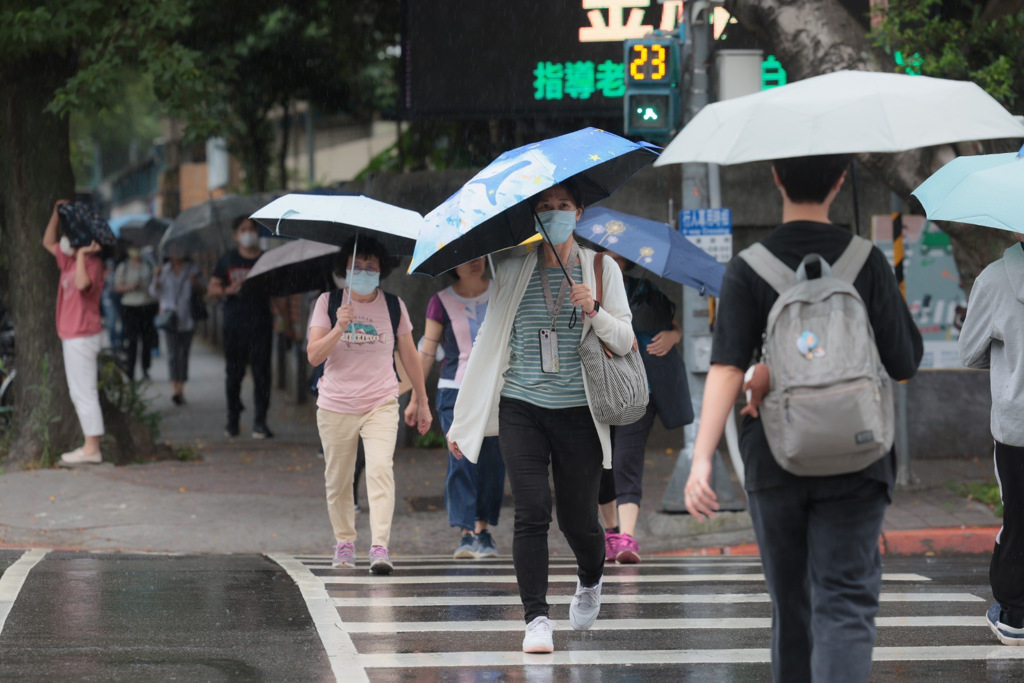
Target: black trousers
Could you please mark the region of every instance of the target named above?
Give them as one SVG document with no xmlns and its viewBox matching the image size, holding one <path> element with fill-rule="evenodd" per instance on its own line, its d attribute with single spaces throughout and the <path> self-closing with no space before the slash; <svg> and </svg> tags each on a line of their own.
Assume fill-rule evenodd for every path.
<svg viewBox="0 0 1024 683">
<path fill-rule="evenodd" d="M 126 351 L 130 377 L 134 380 L 136 361 L 138 354 L 140 337 L 142 343 L 141 366 L 144 373 L 148 374 L 151 363 L 153 343 L 155 337 L 153 321 L 158 309 L 158 304 L 151 304 L 140 306 L 121 306 L 123 327 L 122 343 Z"/>
<path fill-rule="evenodd" d="M 830 477 L 805 477 L 795 484 L 748 492 L 748 501 L 773 610 L 771 633 L 771 669 L 775 682 L 860 683 L 869 679 L 876 633 L 875 622 L 881 585 L 881 558 L 878 541 L 889 497 L 886 484 L 856 475 Z"/>
<path fill-rule="evenodd" d="M 226 391 L 229 421 L 236 425 L 243 407 L 240 396 L 241 384 L 248 364 L 252 367 L 254 386 L 254 425 L 265 424 L 269 405 L 271 386 L 271 367 L 272 323 L 245 325 L 225 325 L 223 331 L 223 342 L 226 361 Z"/>
<path fill-rule="evenodd" d="M 188 381 L 188 367 L 191 343 L 194 335 L 194 330 L 174 332 L 164 331 L 165 339 L 167 343 L 167 357 L 170 381 L 184 383 Z"/>
<path fill-rule="evenodd" d="M 633 503 L 639 505 L 642 499 L 642 481 L 647 439 L 652 428 L 656 412 L 653 399 L 648 404 L 645 414 L 636 423 L 611 427 L 612 451 L 612 469 L 602 471 L 599 499 L 601 505 L 614 501 L 620 504 Z"/>
<path fill-rule="evenodd" d="M 604 563 L 604 533 L 597 516 L 597 500 L 603 461 L 601 445 L 589 408 L 546 409 L 519 400 L 501 397 L 499 407 L 499 440 L 514 503 L 513 561 L 527 624 L 538 616 L 548 616 L 549 610 L 546 595 L 548 585 L 549 557 L 547 536 L 552 517 L 552 498 L 549 483 L 549 466 L 553 477 L 558 525 L 574 553 L 578 567 L 578 576 L 582 586 L 593 586 L 602 578 Z"/>
<path fill-rule="evenodd" d="M 1024 618 L 1024 448 L 1009 446 L 995 441 L 994 457 L 996 473 L 1004 509 L 1002 527 L 997 535 L 990 566 L 990 582 L 994 597 L 1008 613 L 1013 626 L 1019 625 Z"/>
</svg>

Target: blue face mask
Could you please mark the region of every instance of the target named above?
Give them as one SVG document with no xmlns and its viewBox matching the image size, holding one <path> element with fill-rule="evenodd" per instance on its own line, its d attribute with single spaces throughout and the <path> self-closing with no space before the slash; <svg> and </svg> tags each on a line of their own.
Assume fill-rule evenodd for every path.
<svg viewBox="0 0 1024 683">
<path fill-rule="evenodd" d="M 370 294 L 379 286 L 380 278 L 380 273 L 361 270 L 347 270 L 347 282 L 352 291 L 358 294 L 365 296 Z"/>
<path fill-rule="evenodd" d="M 546 232 L 549 239 L 552 245 L 560 245 L 570 238 L 576 226 L 576 211 L 551 210 L 538 215 L 541 224 Z M 535 231 L 543 235 L 543 234 L 538 226 Z"/>
</svg>

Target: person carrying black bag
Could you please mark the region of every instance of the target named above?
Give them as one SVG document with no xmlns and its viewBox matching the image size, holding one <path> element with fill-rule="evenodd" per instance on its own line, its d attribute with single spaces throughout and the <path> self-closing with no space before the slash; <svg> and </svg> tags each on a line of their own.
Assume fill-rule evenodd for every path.
<svg viewBox="0 0 1024 683">
<path fill-rule="evenodd" d="M 694 417 L 683 360 L 676 347 L 683 335 L 675 316 L 675 305 L 650 280 L 624 275 L 624 284 L 633 316 L 632 324 L 643 360 L 651 395 L 645 414 L 636 423 L 612 428 L 612 470 L 603 470 L 598 501 L 605 532 L 605 561 L 631 565 L 641 561 L 635 534 L 642 494 L 642 480 L 646 446 L 656 413 L 667 430 L 691 423 Z M 625 258 L 607 251 L 625 274 L 632 266 Z"/>
</svg>

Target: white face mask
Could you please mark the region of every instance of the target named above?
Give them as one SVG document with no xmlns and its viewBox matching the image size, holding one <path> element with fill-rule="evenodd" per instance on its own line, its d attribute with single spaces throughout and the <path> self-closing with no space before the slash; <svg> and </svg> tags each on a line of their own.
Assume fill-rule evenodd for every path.
<svg viewBox="0 0 1024 683">
<path fill-rule="evenodd" d="M 339 289 L 344 289 L 347 285 L 346 278 L 342 277 L 335 273 L 332 273 L 332 278 L 336 288 Z"/>
<path fill-rule="evenodd" d="M 75 254 L 75 250 L 72 246 L 68 237 L 63 235 L 60 239 L 59 244 L 60 250 L 67 256 L 72 256 Z"/>
<path fill-rule="evenodd" d="M 365 296 L 371 294 L 379 286 L 380 276 L 379 272 L 372 273 L 364 270 L 357 270 L 355 271 L 351 269 L 347 271 L 349 285 L 355 293 Z"/>
<path fill-rule="evenodd" d="M 239 235 L 238 241 L 241 247 L 249 249 L 257 247 L 260 240 L 258 234 L 250 232 L 245 232 Z"/>
</svg>

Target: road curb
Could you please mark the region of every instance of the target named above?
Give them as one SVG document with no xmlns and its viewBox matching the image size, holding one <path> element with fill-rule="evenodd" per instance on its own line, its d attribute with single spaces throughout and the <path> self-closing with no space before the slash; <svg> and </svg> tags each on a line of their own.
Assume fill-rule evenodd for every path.
<svg viewBox="0 0 1024 683">
<path fill-rule="evenodd" d="M 883 555 L 894 556 L 921 556 L 979 554 L 987 555 L 992 552 L 995 539 L 1000 527 L 994 527 L 948 528 L 930 528 L 910 530 L 896 530 L 884 532 L 880 539 L 880 548 Z M 649 554 L 659 556 L 744 556 L 759 555 L 757 543 L 748 543 L 730 546 L 690 548 Z"/>
</svg>

